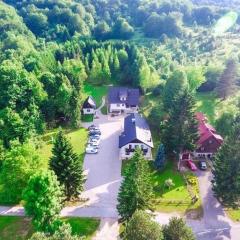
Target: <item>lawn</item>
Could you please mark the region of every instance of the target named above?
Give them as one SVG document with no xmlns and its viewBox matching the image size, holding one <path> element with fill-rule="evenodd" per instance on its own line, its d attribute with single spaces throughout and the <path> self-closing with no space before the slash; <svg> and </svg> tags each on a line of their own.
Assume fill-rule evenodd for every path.
<svg viewBox="0 0 240 240">
<path fill-rule="evenodd" d="M 97 106 L 98 108 L 101 105 L 102 101 L 102 97 L 107 95 L 108 89 L 108 87 L 106 86 L 95 86 L 88 84 L 84 84 L 84 93 L 85 97 L 86 97 L 90 95 L 91 96 L 95 99 Z"/>
<path fill-rule="evenodd" d="M 175 167 L 172 161 L 168 161 L 164 171 L 160 172 L 155 170 L 151 161 L 149 162 L 151 173 L 151 180 L 153 187 L 154 192 L 154 196 L 152 200 L 152 206 L 154 210 L 162 212 L 177 212 L 181 214 L 187 213 L 191 211 L 195 216 L 199 217 L 202 214 L 201 203 L 199 199 L 195 204 L 192 204 L 192 198 L 189 187 L 187 187 L 186 181 L 181 173 L 175 170 Z M 169 178 L 173 180 L 174 186 L 169 189 L 164 186 L 164 182 Z M 122 167 L 122 174 L 123 176 L 128 166 L 128 161 L 124 161 Z M 198 186 L 194 186 L 193 189 L 197 195 L 198 190 Z"/>
<path fill-rule="evenodd" d="M 0 216 L 0 239 L 3 240 L 27 240 L 34 233 L 30 218 L 24 217 L 2 216 Z M 99 226 L 100 222 L 100 220 L 91 218 L 63 218 L 63 221 L 67 222 L 71 225 L 73 233 L 73 234 L 78 235 L 84 236 L 88 237 L 85 239 L 90 240 L 91 238 L 96 232 Z"/>
<path fill-rule="evenodd" d="M 230 219 L 236 222 L 240 222 L 240 209 L 227 209 L 225 210 L 227 214 Z"/>
<path fill-rule="evenodd" d="M 216 118 L 217 111 L 217 107 L 220 101 L 216 96 L 216 94 L 212 92 L 210 93 L 198 93 L 196 94 L 197 104 L 197 111 L 202 112 L 208 117 L 210 123 L 214 125 Z"/>
<path fill-rule="evenodd" d="M 94 118 L 94 115 L 92 114 L 85 114 L 81 116 L 81 121 L 84 122 L 93 122 Z"/>
<path fill-rule="evenodd" d="M 69 139 L 72 145 L 75 152 L 81 156 L 81 157 L 83 161 L 85 150 L 85 146 L 87 142 L 88 134 L 86 129 L 82 128 L 81 128 L 77 130 L 72 130 L 66 129 L 65 131 L 66 135 Z M 55 129 L 50 131 L 49 131 L 45 134 L 42 137 L 43 143 L 39 150 L 40 154 L 46 161 L 47 165 L 48 163 L 48 161 L 52 154 L 51 152 L 53 145 L 52 143 L 58 131 L 59 130 Z"/>
</svg>

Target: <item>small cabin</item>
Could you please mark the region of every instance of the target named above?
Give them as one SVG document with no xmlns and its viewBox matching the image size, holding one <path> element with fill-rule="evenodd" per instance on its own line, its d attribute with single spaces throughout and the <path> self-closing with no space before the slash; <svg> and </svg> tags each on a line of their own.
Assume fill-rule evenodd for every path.
<svg viewBox="0 0 240 240">
<path fill-rule="evenodd" d="M 82 108 L 82 113 L 85 115 L 95 115 L 96 110 L 97 106 L 96 108 L 96 103 L 92 96 L 89 96 L 84 102 Z"/>
</svg>

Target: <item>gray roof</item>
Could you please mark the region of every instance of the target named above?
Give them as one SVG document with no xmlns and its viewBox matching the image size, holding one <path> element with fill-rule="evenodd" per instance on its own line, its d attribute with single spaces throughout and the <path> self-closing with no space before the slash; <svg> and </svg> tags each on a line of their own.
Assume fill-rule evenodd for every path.
<svg viewBox="0 0 240 240">
<path fill-rule="evenodd" d="M 89 96 L 84 102 L 82 108 L 91 108 L 96 109 L 96 103 L 92 96 Z"/>
<path fill-rule="evenodd" d="M 108 103 L 111 104 L 116 104 L 125 103 L 130 106 L 138 106 L 139 104 L 139 100 L 140 94 L 139 89 L 134 89 L 123 87 L 110 87 L 108 95 Z M 125 100 L 120 100 L 123 98 Z"/>
<path fill-rule="evenodd" d="M 141 115 L 137 113 L 132 113 L 124 119 L 124 130 L 120 137 L 119 138 L 119 148 L 120 148 L 130 143 L 136 142 L 140 142 L 145 144 L 153 149 L 153 145 L 151 133 L 149 126 L 145 118 L 141 117 Z"/>
</svg>

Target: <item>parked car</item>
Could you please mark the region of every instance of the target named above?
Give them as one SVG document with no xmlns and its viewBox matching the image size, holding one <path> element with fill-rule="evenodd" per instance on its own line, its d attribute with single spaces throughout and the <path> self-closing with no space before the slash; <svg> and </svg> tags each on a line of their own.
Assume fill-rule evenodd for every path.
<svg viewBox="0 0 240 240">
<path fill-rule="evenodd" d="M 93 147 L 98 149 L 99 147 L 99 143 L 95 142 L 90 142 L 92 143 L 88 143 L 87 147 Z"/>
<path fill-rule="evenodd" d="M 202 170 L 207 170 L 207 163 L 204 161 L 199 161 L 199 169 Z"/>
<path fill-rule="evenodd" d="M 100 135 L 91 135 L 90 137 L 89 135 L 89 140 L 100 140 Z"/>
<path fill-rule="evenodd" d="M 94 125 L 92 125 L 87 129 L 90 131 L 100 131 L 100 128 Z"/>
<path fill-rule="evenodd" d="M 93 138 L 89 138 L 88 142 L 89 144 L 94 143 L 98 144 L 99 146 L 100 142 L 100 139 Z"/>
<path fill-rule="evenodd" d="M 99 130 L 90 130 L 89 133 L 89 135 L 101 135 L 101 131 Z"/>
<path fill-rule="evenodd" d="M 89 130 L 96 128 L 96 126 L 94 125 L 92 125 L 88 127 L 88 131 Z"/>
<path fill-rule="evenodd" d="M 97 154 L 98 153 L 98 149 L 95 148 L 90 146 L 87 146 L 86 151 L 87 154 Z"/>
<path fill-rule="evenodd" d="M 189 168 L 193 171 L 196 171 L 197 169 L 196 165 L 191 161 L 193 160 L 187 160 L 186 163 Z"/>
</svg>

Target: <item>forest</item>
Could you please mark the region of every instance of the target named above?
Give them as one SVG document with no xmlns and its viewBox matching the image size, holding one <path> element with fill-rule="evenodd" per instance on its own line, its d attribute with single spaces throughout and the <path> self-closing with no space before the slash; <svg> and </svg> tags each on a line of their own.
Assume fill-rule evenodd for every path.
<svg viewBox="0 0 240 240">
<path fill-rule="evenodd" d="M 85 86 L 97 87 L 113 85 L 139 88 L 143 99 L 141 112 L 147 117 L 158 143 L 167 141 L 162 130 L 166 121 L 172 113 L 172 105 L 181 106 L 169 99 L 178 91 L 183 102 L 183 91 L 189 104 L 198 105 L 198 109 L 206 112 L 211 122 L 224 137 L 228 138 L 233 132 L 232 126 L 240 120 L 240 96 L 239 92 L 240 80 L 239 70 L 240 54 L 240 8 L 237 0 L 226 1 L 208 0 L 74 0 L 31 0 L 27 1 L 15 0 L 2 0 L 0 4 L 0 196 L 0 202 L 7 204 L 16 204 L 22 200 L 23 192 L 31 175 L 39 168 L 47 169 L 46 162 L 37 154 L 42 142 L 42 135 L 59 128 L 78 129 L 81 125 L 81 106 L 86 97 Z M 233 11 L 238 16 L 227 31 L 219 33 L 215 31 L 218 20 Z M 219 105 L 213 107 L 207 102 L 208 98 Z M 166 148 L 172 150 L 172 146 L 166 144 Z M 18 175 L 11 171 L 13 166 Z M 45 178 L 55 178 L 46 174 Z M 59 136 L 59 141 L 66 141 Z M 9 187 L 16 184 L 16 188 Z"/>
</svg>

